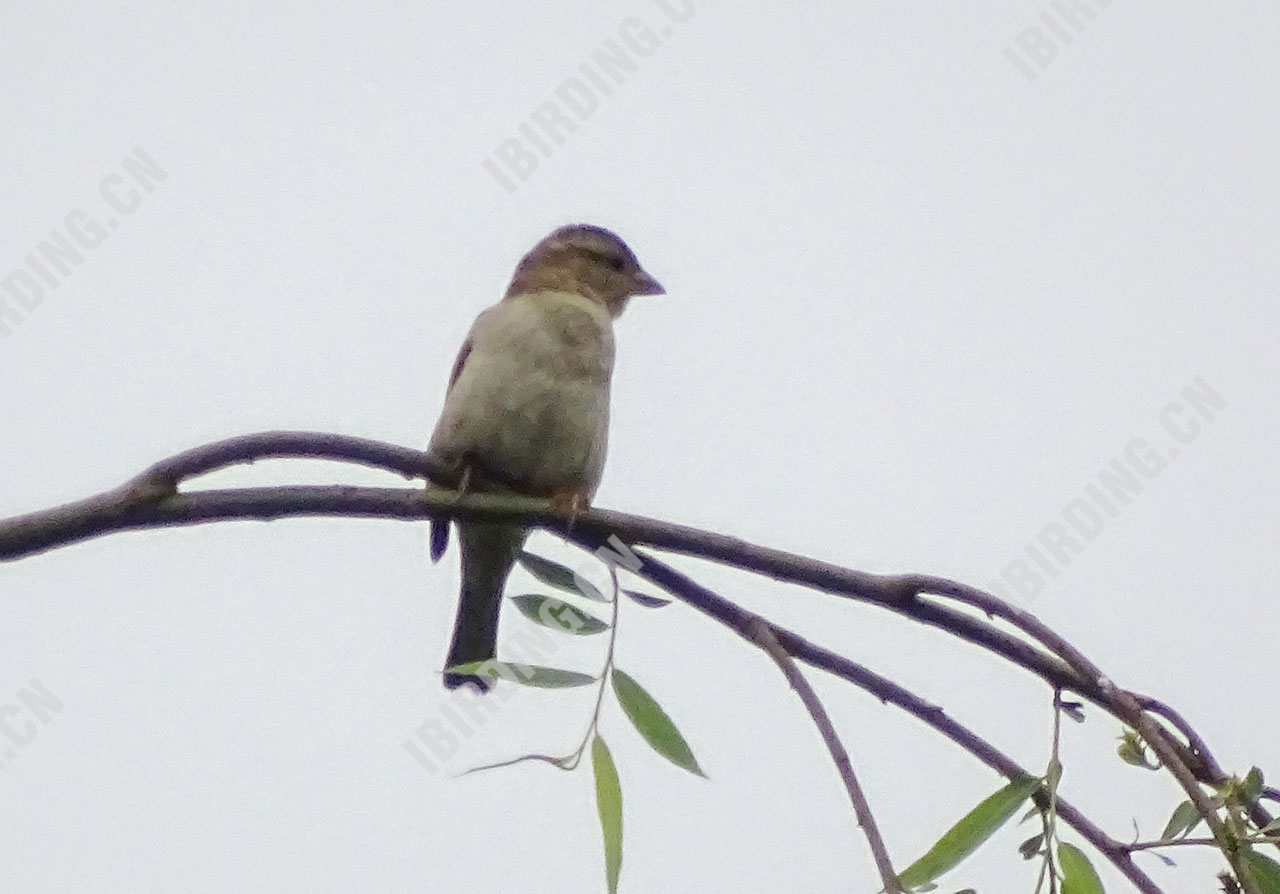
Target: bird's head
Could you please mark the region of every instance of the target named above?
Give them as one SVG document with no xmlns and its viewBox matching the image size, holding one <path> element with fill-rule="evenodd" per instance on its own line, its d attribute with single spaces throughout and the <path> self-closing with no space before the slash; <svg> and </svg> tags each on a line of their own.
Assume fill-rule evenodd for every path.
<svg viewBox="0 0 1280 894">
<path fill-rule="evenodd" d="M 565 291 L 583 295 L 605 307 L 613 318 L 619 316 L 632 296 L 666 294 L 661 284 L 643 269 L 631 249 L 615 234 L 603 228 L 577 223 L 559 228 L 540 241 L 517 265 L 507 296 L 542 290 Z"/>
</svg>

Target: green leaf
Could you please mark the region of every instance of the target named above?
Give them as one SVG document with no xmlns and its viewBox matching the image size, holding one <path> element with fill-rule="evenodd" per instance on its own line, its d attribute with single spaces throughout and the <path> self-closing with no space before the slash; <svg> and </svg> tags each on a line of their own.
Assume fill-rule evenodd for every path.
<svg viewBox="0 0 1280 894">
<path fill-rule="evenodd" d="M 556 562 L 522 550 L 518 557 L 518 561 L 527 571 L 544 584 L 561 590 L 583 596 L 594 601 L 606 602 L 610 601 L 594 585 L 565 566 Z"/>
<path fill-rule="evenodd" d="M 900 874 L 899 881 L 904 888 L 913 889 L 930 882 L 957 865 L 974 851 L 1014 815 L 1023 802 L 1040 787 L 1041 781 L 1033 777 L 1022 777 L 1013 781 L 983 801 L 953 826 L 921 857 Z"/>
<path fill-rule="evenodd" d="M 1243 798 L 1250 802 L 1256 801 L 1261 794 L 1263 787 L 1263 776 L 1262 771 L 1254 765 L 1246 775 L 1241 786 L 1241 793 Z"/>
<path fill-rule="evenodd" d="M 588 674 L 561 669 L 492 660 L 470 662 L 446 668 L 446 673 L 468 674 L 496 679 L 501 678 L 525 685 L 541 688 L 563 688 L 581 686 L 594 682 L 597 678 Z"/>
<path fill-rule="evenodd" d="M 688 744 L 660 705 L 631 677 L 615 667 L 611 675 L 614 692 L 625 713 L 642 736 L 656 751 L 680 767 L 700 776 L 705 776 L 694 757 Z"/>
<path fill-rule="evenodd" d="M 540 666 L 510 664 L 511 668 L 519 668 L 517 672 L 523 675 L 521 681 L 526 685 L 541 688 L 568 688 L 588 685 L 595 682 L 598 678 L 589 674 L 569 670 Z"/>
<path fill-rule="evenodd" d="M 1280 894 L 1280 864 L 1269 857 L 1250 849 L 1243 854 L 1243 858 L 1259 886 L 1263 894 Z"/>
<path fill-rule="evenodd" d="M 1166 840 L 1175 839 L 1189 833 L 1203 818 L 1192 801 L 1188 800 L 1179 804 L 1171 816 L 1160 838 Z"/>
<path fill-rule="evenodd" d="M 597 735 L 592 742 L 592 760 L 596 789 L 597 806 L 601 824 L 608 891 L 613 894 L 617 891 L 622 859 L 622 799 L 616 767 L 609 750 L 603 739 Z"/>
<path fill-rule="evenodd" d="M 528 594 L 512 597 L 520 611 L 534 622 L 553 629 L 578 635 L 596 634 L 608 630 L 609 624 L 561 600 L 549 596 Z"/>
<path fill-rule="evenodd" d="M 1126 728 L 1120 737 L 1120 744 L 1117 748 L 1117 753 L 1122 760 L 1131 765 L 1151 770 L 1159 769 L 1158 765 L 1154 763 L 1148 758 L 1145 744 L 1137 732 Z"/>
<path fill-rule="evenodd" d="M 1063 875 L 1061 888 L 1062 894 L 1104 894 L 1104 889 L 1096 871 L 1086 856 L 1079 848 L 1067 843 L 1060 843 L 1058 849 L 1058 860 Z"/>
<path fill-rule="evenodd" d="M 671 604 L 671 600 L 662 598 L 634 590 L 624 589 L 623 592 L 633 600 L 644 607 L 655 608 L 662 607 Z"/>
</svg>

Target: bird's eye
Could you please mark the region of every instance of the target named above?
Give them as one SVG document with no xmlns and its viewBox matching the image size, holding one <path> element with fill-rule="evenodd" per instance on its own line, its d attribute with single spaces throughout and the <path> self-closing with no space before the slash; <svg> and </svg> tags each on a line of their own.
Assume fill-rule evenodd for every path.
<svg viewBox="0 0 1280 894">
<path fill-rule="evenodd" d="M 626 265 L 624 259 L 617 257 L 610 257 L 607 261 L 609 267 L 615 271 L 619 272 L 623 271 Z"/>
</svg>

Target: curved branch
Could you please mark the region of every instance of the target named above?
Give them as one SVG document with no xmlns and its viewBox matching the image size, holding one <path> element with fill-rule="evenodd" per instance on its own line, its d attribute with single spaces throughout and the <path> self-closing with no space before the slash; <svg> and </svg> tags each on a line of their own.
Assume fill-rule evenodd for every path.
<svg viewBox="0 0 1280 894">
<path fill-rule="evenodd" d="M 268 456 L 340 456 L 335 436 L 315 450 L 285 449 L 273 434 L 268 454 L 251 454 L 245 449 L 251 438 L 220 442 L 159 463 L 121 488 L 55 508 L 0 521 L 0 561 L 11 560 L 121 530 L 188 525 L 226 519 L 270 520 L 298 516 L 339 516 L 400 519 L 451 518 L 520 521 L 569 536 L 567 520 L 544 500 L 508 495 L 473 493 L 461 498 L 449 491 L 333 486 L 298 486 L 173 492 L 175 480 Z M 1100 690 L 1061 661 L 1029 643 L 965 613 L 906 596 L 895 578 L 869 575 L 707 531 L 633 515 L 593 509 L 575 517 L 574 530 L 603 540 L 613 533 L 628 543 L 645 545 L 716 562 L 885 607 L 974 643 L 1045 679 L 1051 686 L 1069 689 L 1105 707 L 1107 702 Z M 376 442 L 356 441 L 354 461 L 403 474 L 426 461 L 401 448 L 378 454 L 367 448 Z"/>
<path fill-rule="evenodd" d="M 291 516 L 340 515 L 373 518 L 474 518 L 482 520 L 517 519 L 567 535 L 567 522 L 543 501 L 509 495 L 473 494 L 461 499 L 449 492 L 345 487 L 254 488 L 175 494 L 181 481 L 222 468 L 267 458 L 302 457 L 349 461 L 410 477 L 421 474 L 448 483 L 452 473 L 432 462 L 425 453 L 382 442 L 325 433 L 280 431 L 239 436 L 189 450 L 156 464 L 118 489 L 80 501 L 0 522 L 0 561 L 11 560 L 120 530 L 183 525 L 234 518 L 266 520 Z M 992 652 L 1044 679 L 1051 686 L 1073 691 L 1114 713 L 1112 701 L 1092 679 L 1036 646 L 971 615 L 917 597 L 922 587 L 943 589 L 962 586 L 934 577 L 874 575 L 750 543 L 733 537 L 633 515 L 591 509 L 575 518 L 575 531 L 604 539 L 612 533 L 627 541 L 726 564 L 779 580 L 878 605 L 935 627 Z M 1201 742 L 1195 741 L 1182 755 L 1204 781 L 1217 785 L 1224 777 Z M 984 593 L 988 601 L 982 608 L 993 615 L 1008 607 Z M 1192 751 L 1206 761 L 1192 761 Z"/>
<path fill-rule="evenodd" d="M 275 518 L 296 515 L 348 515 L 396 518 L 452 517 L 494 519 L 514 516 L 564 534 L 564 518 L 550 514 L 546 503 L 507 496 L 482 508 L 475 496 L 427 499 L 420 514 L 408 513 L 391 491 L 381 492 L 391 503 L 383 514 L 360 501 L 354 487 L 330 492 L 333 501 L 325 508 L 326 495 L 314 491 L 306 500 L 290 500 L 287 489 L 244 489 L 245 497 L 238 501 L 225 491 L 203 491 L 188 500 L 174 499 L 178 485 L 193 477 L 232 466 L 270 458 L 320 458 L 346 461 L 443 484 L 453 483 L 457 471 L 443 468 L 422 452 L 387 443 L 326 433 L 280 431 L 240 436 L 198 447 L 158 462 L 120 488 L 81 501 L 0 522 L 0 560 L 9 560 L 119 530 L 178 525 L 228 518 Z M 963 613 L 920 601 L 889 577 L 858 572 L 707 531 L 636 516 L 593 510 L 574 520 L 579 529 L 616 534 L 623 539 L 734 566 L 766 576 L 877 604 L 944 630 L 992 651 L 1056 685 L 1096 701 L 1100 693 L 1067 666 L 1025 641 Z"/>
<path fill-rule="evenodd" d="M 1151 705 L 1116 687 L 1095 665 L 1033 617 L 984 592 L 945 579 L 920 575 L 875 575 L 751 544 L 732 537 L 631 515 L 595 510 L 577 516 L 572 527 L 543 500 L 475 493 L 462 498 L 451 492 L 349 487 L 253 488 L 180 494 L 175 489 L 185 479 L 231 465 L 274 457 L 310 457 L 349 461 L 448 484 L 452 473 L 433 464 L 425 454 L 391 444 L 323 433 L 271 432 L 233 438 L 191 450 L 161 462 L 118 489 L 82 501 L 0 522 L 0 560 L 13 559 L 120 530 L 183 525 L 230 518 L 272 519 L 290 516 L 341 515 L 372 518 L 434 518 L 514 519 L 555 531 L 581 543 L 598 544 L 614 533 L 626 541 L 711 560 L 780 580 L 875 604 L 939 628 L 1001 656 L 1043 678 L 1053 687 L 1071 690 L 1103 707 L 1138 730 L 1176 776 L 1202 811 L 1208 803 L 1195 785 L 1197 777 L 1213 784 L 1222 772 L 1198 737 L 1189 736 L 1189 748 L 1174 740 L 1144 712 Z M 921 598 L 925 593 L 953 599 L 1009 623 L 1039 642 L 1031 643 L 967 613 Z M 1160 711 L 1185 734 L 1182 724 Z"/>
<path fill-rule="evenodd" d="M 566 518 L 552 512 L 545 501 L 509 495 L 472 494 L 462 499 L 449 492 L 347 487 L 252 488 L 179 494 L 174 491 L 183 480 L 236 464 L 281 457 L 329 458 L 380 468 L 405 476 L 428 475 L 434 480 L 449 481 L 450 470 L 440 468 L 421 452 L 382 442 L 323 433 L 281 431 L 240 436 L 189 450 L 158 463 L 117 490 L 48 510 L 0 521 L 0 561 L 11 560 L 120 530 L 183 525 L 232 518 L 265 520 L 293 516 L 339 515 L 374 518 L 472 518 L 492 521 L 513 518 L 566 535 Z M 1035 645 L 968 614 L 918 598 L 921 587 L 960 587 L 943 579 L 920 576 L 886 576 L 859 572 L 712 532 L 622 513 L 592 510 L 575 518 L 575 530 L 603 539 L 614 533 L 624 540 L 730 565 L 779 580 L 878 605 L 938 628 L 996 654 L 1037 675 L 1053 687 L 1071 690 L 1111 711 L 1110 699 L 1095 682 Z M 989 613 L 1006 606 L 987 595 Z M 1220 782 L 1207 772 L 1207 782 Z"/>
<path fill-rule="evenodd" d="M 277 431 L 239 436 L 188 450 L 159 462 L 118 489 L 82 501 L 0 522 L 0 560 L 9 560 L 117 530 L 177 525 L 229 518 L 275 518 L 287 516 L 336 514 L 375 517 L 383 515 L 358 497 L 359 488 L 330 491 L 333 501 L 326 511 L 325 495 L 313 489 L 309 499 L 290 500 L 289 489 L 243 489 L 244 500 L 233 499 L 230 491 L 203 491 L 186 501 L 175 499 L 177 486 L 190 478 L 234 465 L 270 458 L 320 458 L 352 462 L 409 477 L 424 477 L 441 484 L 454 483 L 457 471 L 441 467 L 424 453 L 389 443 L 319 432 Z M 577 528 L 725 564 L 780 580 L 879 605 L 940 629 L 994 652 L 1060 688 L 1069 689 L 1102 705 L 1102 694 L 1092 682 L 1034 645 L 969 615 L 918 599 L 914 585 L 936 578 L 875 575 L 749 543 L 733 537 L 633 515 L 593 510 L 575 518 Z M 427 494 L 421 513 L 410 514 L 390 490 L 380 492 L 392 502 L 385 518 L 448 517 L 494 519 L 515 517 L 565 534 L 565 518 L 550 513 L 546 502 L 512 497 L 493 498 L 496 502 Z M 156 513 L 141 511 L 150 504 Z"/>
<path fill-rule="evenodd" d="M 234 437 L 194 448 L 157 462 L 131 481 L 125 487 L 160 487 L 174 490 L 182 481 L 220 469 L 270 458 L 308 458 L 344 461 L 394 472 L 406 478 L 425 478 L 447 482 L 451 472 L 423 452 L 385 442 L 323 432 L 295 431 L 271 431 Z"/>
</svg>

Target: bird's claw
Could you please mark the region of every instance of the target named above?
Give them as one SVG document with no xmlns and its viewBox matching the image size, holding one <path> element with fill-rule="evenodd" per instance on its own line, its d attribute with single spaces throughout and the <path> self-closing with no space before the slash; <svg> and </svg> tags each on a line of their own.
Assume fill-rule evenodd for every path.
<svg viewBox="0 0 1280 894">
<path fill-rule="evenodd" d="M 571 531 L 578 519 L 583 514 L 591 509 L 588 495 L 577 491 L 565 491 L 553 495 L 549 500 L 553 510 L 566 516 L 569 528 Z"/>
<path fill-rule="evenodd" d="M 469 492 L 473 476 L 473 466 L 469 463 L 463 465 L 456 489 L 457 498 L 460 499 L 465 496 Z"/>
</svg>

